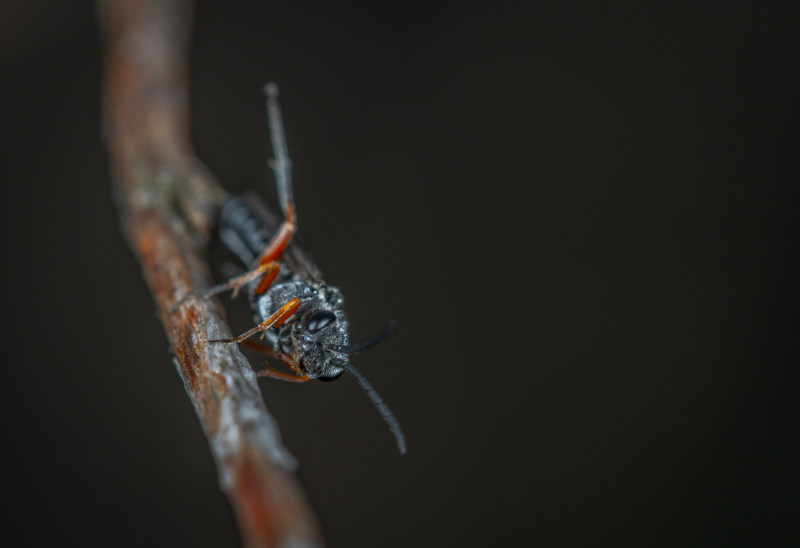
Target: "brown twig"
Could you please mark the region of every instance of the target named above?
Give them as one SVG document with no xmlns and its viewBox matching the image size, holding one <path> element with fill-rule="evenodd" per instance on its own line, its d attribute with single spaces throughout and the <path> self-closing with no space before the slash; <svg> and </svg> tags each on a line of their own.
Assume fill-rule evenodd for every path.
<svg viewBox="0 0 800 548">
<path fill-rule="evenodd" d="M 202 423 L 218 467 L 221 486 L 232 501 L 245 545 L 255 547 L 322 545 L 318 526 L 292 473 L 295 461 L 282 445 L 275 423 L 266 410 L 252 369 L 235 345 L 209 344 L 208 340 L 231 336 L 218 305 L 209 299 L 191 298 L 174 308 L 175 303 L 195 287 L 207 287 L 211 280 L 203 257 L 215 215 L 225 193 L 193 155 L 189 137 L 186 56 L 193 8 L 189 0 L 100 0 L 99 9 L 104 35 L 105 63 L 104 119 L 116 192 L 127 237 L 139 259 L 175 356 L 175 363 Z"/>
</svg>

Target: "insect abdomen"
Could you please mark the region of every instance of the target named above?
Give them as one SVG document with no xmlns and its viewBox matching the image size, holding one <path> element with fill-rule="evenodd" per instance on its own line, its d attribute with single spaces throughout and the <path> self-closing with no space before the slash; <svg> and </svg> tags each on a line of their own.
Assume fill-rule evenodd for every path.
<svg viewBox="0 0 800 548">
<path fill-rule="evenodd" d="M 227 201 L 220 214 L 219 227 L 220 238 L 227 247 L 233 252 L 247 265 L 251 265 L 257 256 L 267 247 L 276 228 L 269 226 L 267 221 L 252 208 L 248 199 L 238 196 L 234 196 Z"/>
<path fill-rule="evenodd" d="M 224 205 L 220 215 L 219 232 L 222 242 L 243 261 L 248 268 L 253 266 L 255 260 L 269 244 L 271 239 L 281 226 L 282 218 L 253 194 L 247 194 L 243 196 L 233 196 Z M 281 260 L 288 272 L 282 268 L 281 279 L 291 274 L 301 279 L 309 281 L 322 282 L 322 274 L 300 242 L 296 234 L 283 253 Z"/>
</svg>

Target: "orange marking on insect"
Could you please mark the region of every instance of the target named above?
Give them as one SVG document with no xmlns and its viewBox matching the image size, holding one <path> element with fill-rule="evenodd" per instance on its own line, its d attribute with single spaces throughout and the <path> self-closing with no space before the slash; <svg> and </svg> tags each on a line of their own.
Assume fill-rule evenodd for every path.
<svg viewBox="0 0 800 548">
<path fill-rule="evenodd" d="M 298 308 L 300 304 L 299 298 L 294 298 L 288 302 L 279 310 L 279 314 L 272 326 L 277 327 L 281 325 L 291 317 L 295 313 Z"/>
<path fill-rule="evenodd" d="M 256 295 L 260 295 L 264 293 L 270 286 L 279 274 L 279 267 L 278 263 L 273 263 L 266 271 L 262 277 L 255 291 Z"/>
<path fill-rule="evenodd" d="M 291 240 L 296 230 L 296 216 L 293 203 L 289 202 L 285 207 L 286 211 L 286 219 L 280 227 L 279 231 L 270 243 L 270 244 L 258 258 L 258 263 L 264 264 L 278 259 Z"/>
<path fill-rule="evenodd" d="M 266 330 L 272 327 L 281 325 L 291 317 L 296 311 L 300 304 L 299 298 L 294 298 L 285 304 L 277 311 L 266 320 L 257 326 L 237 337 L 229 339 L 217 339 L 209 340 L 210 343 L 236 343 L 241 342 L 258 333 L 261 333 L 261 339 L 264 338 Z"/>
<path fill-rule="evenodd" d="M 268 262 L 276 260 L 282 253 L 290 241 L 294 233 L 296 227 L 292 224 L 286 224 L 282 225 L 279 233 L 273 242 L 264 252 L 259 259 L 259 263 L 264 264 Z"/>
</svg>

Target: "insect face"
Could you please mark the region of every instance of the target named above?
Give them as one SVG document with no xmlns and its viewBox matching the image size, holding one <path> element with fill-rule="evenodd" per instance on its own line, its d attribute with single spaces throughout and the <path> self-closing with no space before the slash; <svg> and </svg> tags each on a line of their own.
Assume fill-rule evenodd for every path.
<svg viewBox="0 0 800 548">
<path fill-rule="evenodd" d="M 295 321 L 288 323 L 279 330 L 279 352 L 291 356 L 306 375 L 312 378 L 329 381 L 340 377 L 349 361 L 347 355 L 337 349 L 348 342 L 348 326 L 341 309 L 334 310 L 322 307 L 326 304 L 315 299 L 311 307 Z"/>
</svg>

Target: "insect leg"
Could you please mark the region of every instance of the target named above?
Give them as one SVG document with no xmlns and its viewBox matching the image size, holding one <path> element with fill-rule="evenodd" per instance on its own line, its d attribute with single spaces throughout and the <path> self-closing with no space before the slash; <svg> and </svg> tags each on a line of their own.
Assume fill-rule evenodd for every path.
<svg viewBox="0 0 800 548">
<path fill-rule="evenodd" d="M 243 287 L 260 277 L 260 282 L 255 291 L 257 295 L 263 294 L 278 275 L 279 270 L 277 260 L 294 235 L 297 225 L 297 218 L 294 203 L 291 176 L 291 161 L 288 155 L 286 142 L 278 100 L 278 89 L 276 84 L 271 83 L 264 87 L 267 99 L 268 122 L 275 159 L 271 163 L 275 172 L 276 184 L 282 210 L 285 218 L 275 235 L 256 261 L 257 267 L 249 272 L 206 290 L 190 292 L 174 305 L 173 310 L 193 295 L 211 296 L 232 289 L 234 299 Z"/>
<path fill-rule="evenodd" d="M 282 355 L 274 351 L 272 348 L 248 339 L 243 341 L 242 340 L 242 345 L 246 347 L 273 358 L 283 360 Z"/>
<path fill-rule="evenodd" d="M 305 382 L 312 379 L 304 374 L 290 355 L 276 352 L 271 348 L 248 339 L 242 341 L 242 345 L 273 358 L 281 360 L 285 364 L 295 373 L 293 374 L 286 373 L 276 369 L 267 362 L 262 363 L 267 370 L 255 372 L 257 376 L 275 378 L 292 382 Z"/>
<path fill-rule="evenodd" d="M 268 122 L 272 146 L 275 158 L 271 163 L 275 176 L 278 196 L 285 219 L 275 236 L 267 247 L 258 258 L 258 263 L 263 264 L 278 258 L 295 233 L 297 225 L 297 217 L 294 202 L 291 174 L 291 161 L 289 157 L 278 99 L 278 88 L 276 84 L 270 83 L 265 86 L 264 91 L 267 96 L 267 102 Z"/>
<path fill-rule="evenodd" d="M 306 382 L 312 379 L 306 375 L 302 374 L 297 375 L 288 373 L 272 368 L 269 364 L 265 363 L 265 369 L 256 372 L 256 375 L 260 377 L 267 377 L 295 383 Z"/>
<path fill-rule="evenodd" d="M 260 332 L 262 340 L 265 331 L 271 327 L 281 325 L 291 317 L 296 311 L 300 305 L 300 301 L 297 297 L 286 303 L 276 312 L 259 325 L 237 337 L 229 339 L 210 340 L 209 343 L 226 343 L 241 342 Z"/>
<path fill-rule="evenodd" d="M 191 296 L 210 297 L 229 290 L 233 290 L 232 294 L 232 298 L 236 298 L 241 289 L 251 282 L 260 278 L 259 288 L 264 287 L 264 291 L 272 283 L 279 273 L 279 262 L 273 261 L 267 263 L 261 264 L 253 270 L 235 277 L 224 283 L 206 289 L 200 290 L 196 289 L 189 292 L 172 306 L 173 311 L 186 301 Z"/>
</svg>

